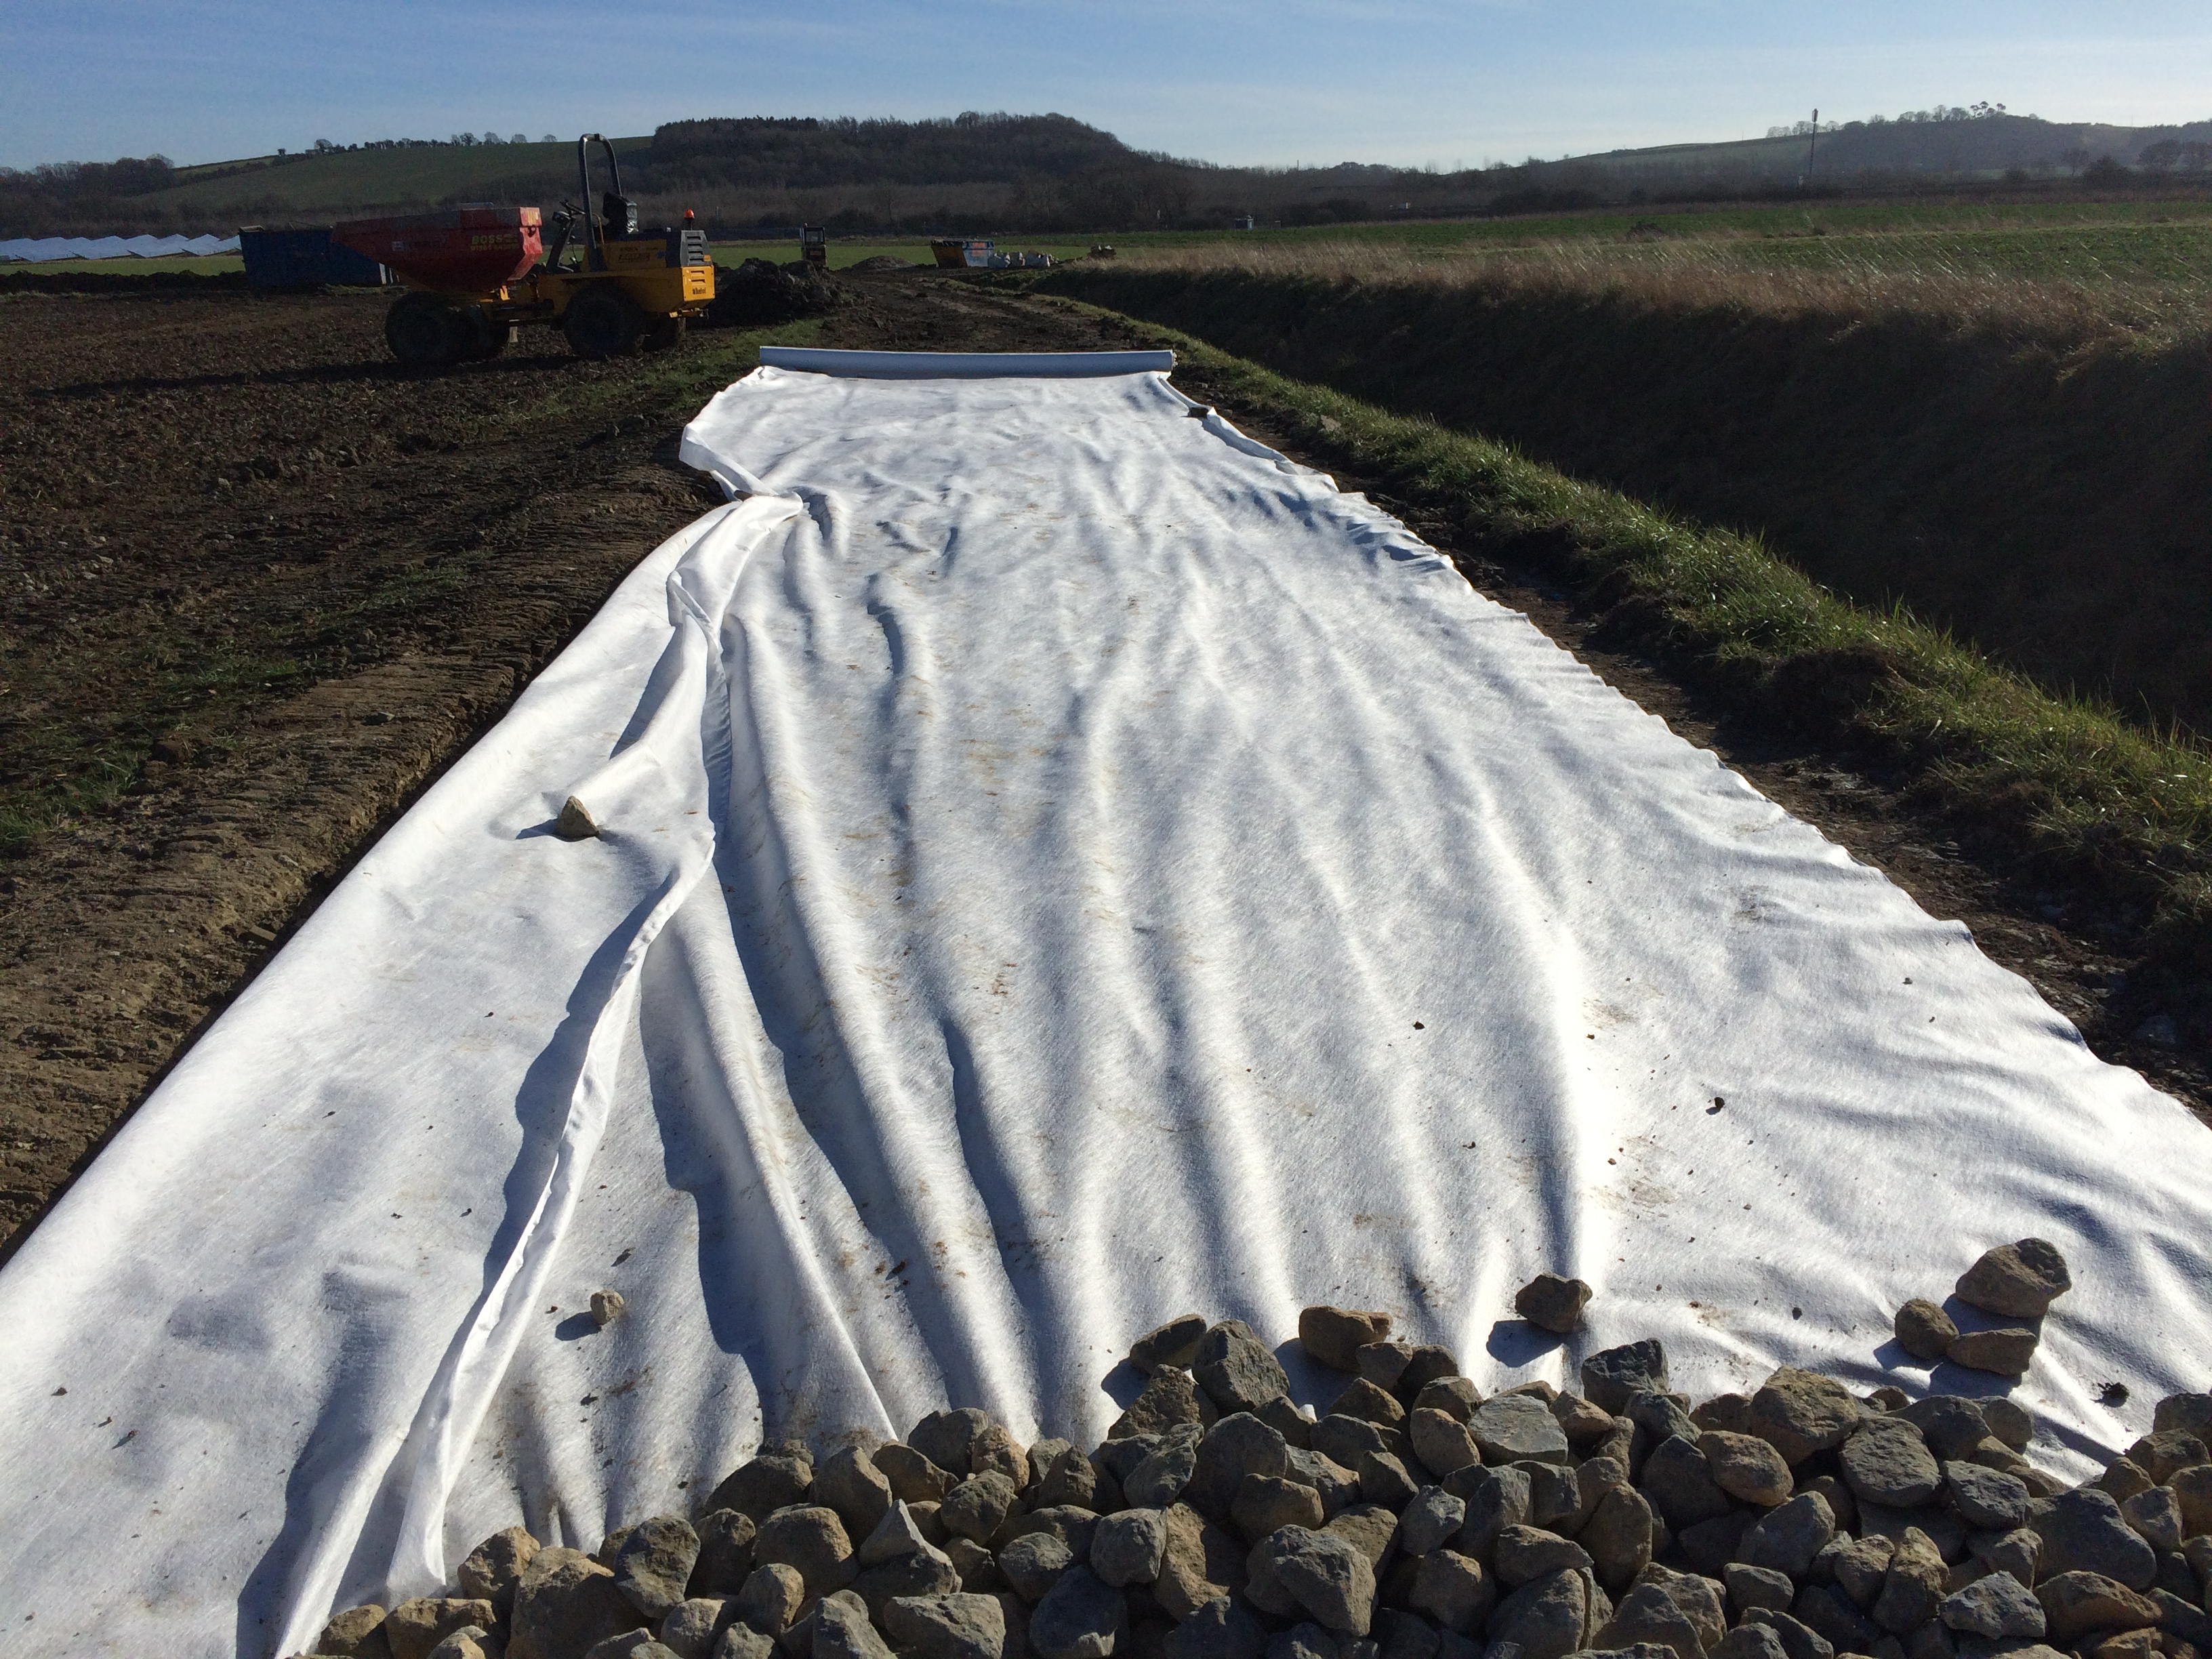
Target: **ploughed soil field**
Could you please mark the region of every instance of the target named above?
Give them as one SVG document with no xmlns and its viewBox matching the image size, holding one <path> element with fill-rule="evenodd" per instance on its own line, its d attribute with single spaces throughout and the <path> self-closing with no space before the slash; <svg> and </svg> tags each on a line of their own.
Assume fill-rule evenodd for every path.
<svg viewBox="0 0 2212 1659">
<path fill-rule="evenodd" d="M 0 293 L 0 1241 L 18 1238 L 184 1048 L 426 781 L 490 723 L 649 549 L 720 498 L 674 459 L 678 430 L 709 394 L 750 369 L 763 338 L 902 349 L 1079 349 L 1143 343 L 1134 329 L 1060 301 L 987 292 L 958 279 L 902 272 L 840 276 L 842 303 L 824 316 L 769 331 L 703 330 L 668 356 L 583 364 L 550 330 L 529 331 L 502 358 L 445 374 L 404 370 L 387 359 L 375 295 L 258 298 L 240 292 Z M 1523 611 L 1615 684 L 1905 887 L 1936 915 L 1965 919 L 1990 956 L 2033 980 L 2102 1054 L 2135 1066 L 2203 1111 L 2203 1074 L 2195 1057 L 2134 1036 L 2158 1010 L 2156 992 L 2100 943 L 2095 916 L 2012 890 L 2003 871 L 1981 868 L 1850 757 L 1731 728 L 1649 665 L 1590 648 L 1571 607 L 1531 575 L 1486 562 L 1435 515 L 1400 509 L 1488 593 Z M 1213 394 L 1203 374 L 1178 370 L 1177 382 L 1267 440 L 1267 415 Z"/>
</svg>

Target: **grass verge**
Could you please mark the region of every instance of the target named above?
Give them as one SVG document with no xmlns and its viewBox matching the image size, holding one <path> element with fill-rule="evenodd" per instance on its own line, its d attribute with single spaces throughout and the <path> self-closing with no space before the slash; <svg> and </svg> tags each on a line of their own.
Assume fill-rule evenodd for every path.
<svg viewBox="0 0 2212 1659">
<path fill-rule="evenodd" d="M 2212 751 L 2191 741 L 2132 727 L 2093 702 L 2053 696 L 1904 611 L 1864 608 L 1832 593 L 1751 537 L 1693 525 L 1613 490 L 1578 482 L 1503 446 L 1282 375 L 1163 326 L 1123 319 L 1314 455 L 1357 470 L 1447 515 L 1485 552 L 1546 569 L 1599 614 L 1598 643 L 1644 652 L 1742 712 L 1813 728 L 1878 755 L 1967 835 L 2054 880 L 2084 884 L 2107 898 L 2149 955 L 2197 971 L 2212 966 Z"/>
</svg>

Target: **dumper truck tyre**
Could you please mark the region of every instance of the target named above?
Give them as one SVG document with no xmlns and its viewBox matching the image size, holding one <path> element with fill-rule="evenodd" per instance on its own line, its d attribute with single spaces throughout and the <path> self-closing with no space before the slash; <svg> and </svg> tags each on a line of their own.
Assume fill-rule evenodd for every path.
<svg viewBox="0 0 2212 1659">
<path fill-rule="evenodd" d="M 650 318 L 642 337 L 642 345 L 645 351 L 653 353 L 672 349 L 682 343 L 686 332 L 686 319 L 680 315 Z"/>
<path fill-rule="evenodd" d="M 468 341 L 468 331 L 458 311 L 437 295 L 417 292 L 404 295 L 388 312 L 386 325 L 387 343 L 397 361 L 412 367 L 447 366 L 461 358 Z"/>
<path fill-rule="evenodd" d="M 498 357 L 509 342 L 510 325 L 497 322 L 482 305 L 473 305 L 456 309 L 464 344 L 461 361 L 488 361 Z"/>
<path fill-rule="evenodd" d="M 562 319 L 562 331 L 574 355 L 592 361 L 629 356 L 638 350 L 647 322 L 641 308 L 629 295 L 617 289 L 602 287 L 588 289 L 570 302 Z"/>
</svg>

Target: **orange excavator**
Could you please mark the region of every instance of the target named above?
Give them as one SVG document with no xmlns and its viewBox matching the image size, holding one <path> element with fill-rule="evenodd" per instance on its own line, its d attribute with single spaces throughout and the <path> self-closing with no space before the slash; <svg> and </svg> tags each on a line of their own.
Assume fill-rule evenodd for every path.
<svg viewBox="0 0 2212 1659">
<path fill-rule="evenodd" d="M 539 209 L 465 205 L 434 213 L 346 222 L 332 227 L 331 240 L 395 270 L 409 289 L 387 313 L 385 335 L 394 356 L 404 364 L 443 366 L 496 356 L 526 324 L 558 325 L 577 356 L 601 360 L 680 343 L 689 319 L 704 313 L 715 295 L 715 278 L 705 234 L 687 210 L 683 226 L 641 229 L 636 203 L 623 193 L 615 149 L 603 135 L 580 137 L 577 151 L 581 205 L 567 202 L 554 214 L 549 243 Z M 591 149 L 595 143 L 604 153 L 609 186 L 592 212 Z"/>
</svg>

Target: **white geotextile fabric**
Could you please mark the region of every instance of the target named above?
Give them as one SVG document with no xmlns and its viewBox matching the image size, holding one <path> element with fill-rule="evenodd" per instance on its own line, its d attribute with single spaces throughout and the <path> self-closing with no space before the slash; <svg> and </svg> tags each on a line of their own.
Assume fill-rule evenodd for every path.
<svg viewBox="0 0 2212 1659">
<path fill-rule="evenodd" d="M 126 257 L 204 256 L 239 251 L 240 242 L 235 235 L 229 237 L 141 234 L 127 238 L 112 235 L 100 238 L 60 237 L 0 240 L 0 262 L 44 262 L 75 258 L 103 259 Z"/>
<path fill-rule="evenodd" d="M 384 837 L 131 1121 L 0 1275 L 0 1576 L 9 1653 L 276 1654 L 303 1647 L 331 1607 L 422 1592 L 498 1527 L 592 1547 L 612 1523 L 690 1504 L 768 1435 L 892 1434 L 947 1401 L 1089 1442 L 1111 1422 L 1133 1335 L 1193 1308 L 1286 1340 L 1309 1301 L 1389 1308 L 1407 1336 L 1448 1344 L 1480 1383 L 1567 1377 L 1595 1348 L 1657 1335 L 1690 1394 L 1753 1383 L 1778 1361 L 1889 1381 L 1891 1310 L 1948 1285 L 1984 1245 L 2033 1233 L 2059 1243 L 2075 1275 L 2019 1395 L 2047 1425 L 2036 1457 L 2064 1470 L 2139 1433 L 2159 1393 L 2202 1383 L 2209 1341 L 2205 1132 L 2132 1073 L 2101 1065 L 2023 981 L 1614 692 L 1376 508 L 1190 410 L 1163 376 L 876 380 L 764 368 L 718 397 L 687 432 L 686 454 L 760 493 L 709 514 L 651 556 L 506 717 Z M 1547 1267 L 1596 1285 L 1586 1333 L 1538 1342 L 1509 1316 L 1514 1287 Z M 571 792 L 606 829 L 578 844 L 549 833 Z M 580 1311 L 606 1285 L 629 1311 L 601 1333 Z M 1295 1393 L 1320 1404 L 1337 1385 L 1291 1357 Z M 2096 1403 L 2108 1378 L 2135 1390 L 2124 1413 Z"/>
</svg>

